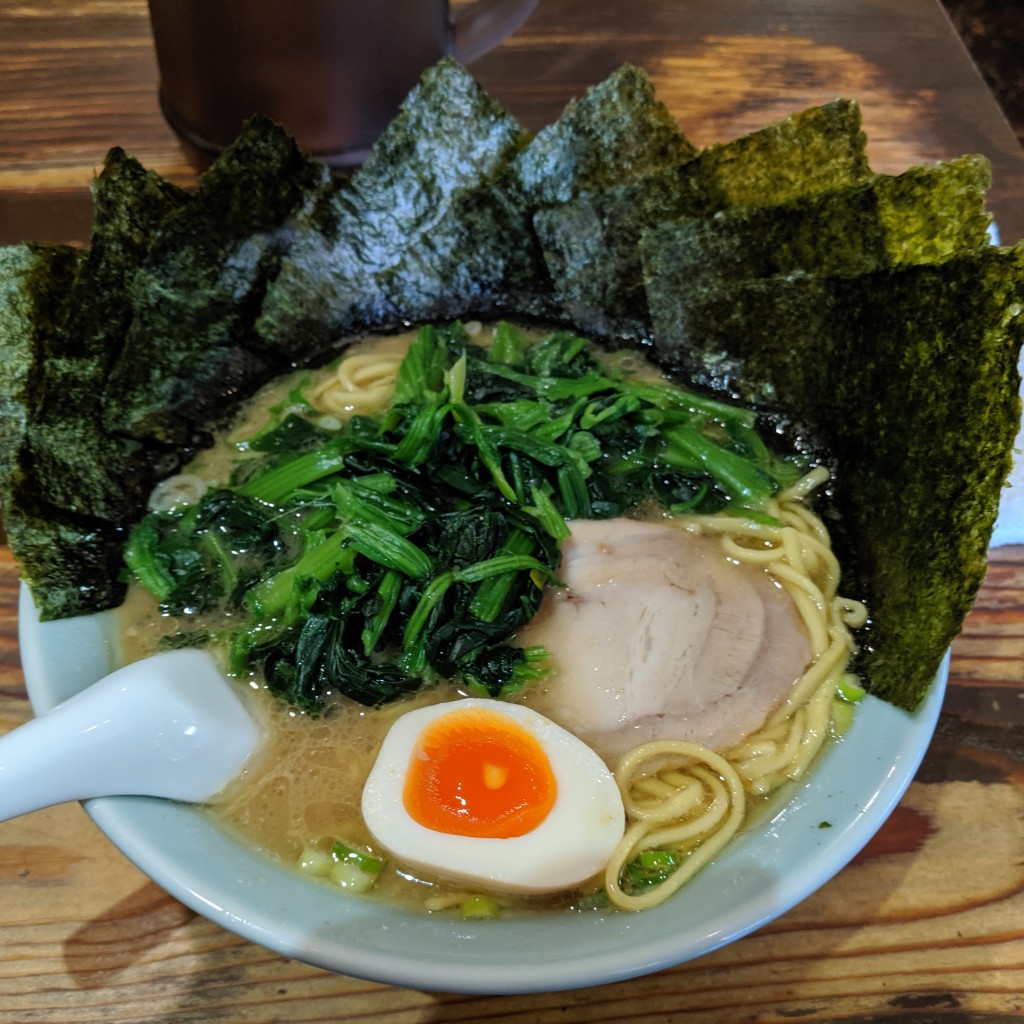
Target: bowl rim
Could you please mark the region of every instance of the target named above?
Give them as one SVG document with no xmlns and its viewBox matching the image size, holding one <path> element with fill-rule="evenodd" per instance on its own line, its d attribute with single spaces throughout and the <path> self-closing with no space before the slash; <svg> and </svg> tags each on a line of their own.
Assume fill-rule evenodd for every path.
<svg viewBox="0 0 1024 1024">
<path fill-rule="evenodd" d="M 332 971 L 371 981 L 428 991 L 489 995 L 549 992 L 606 984 L 668 968 L 716 950 L 760 928 L 808 897 L 848 864 L 879 829 L 905 793 L 927 749 L 942 706 L 949 666 L 948 651 L 922 705 L 911 714 L 869 696 L 863 701 L 846 736 L 828 746 L 808 775 L 744 831 L 684 889 L 660 907 L 639 913 L 547 915 L 476 922 L 404 910 L 361 898 L 327 895 L 322 885 L 240 843 L 198 808 L 149 797 L 103 797 L 83 802 L 88 814 L 109 839 L 140 870 L 181 903 L 228 930 L 277 953 Z M 19 635 L 24 676 L 33 710 L 40 714 L 117 667 L 116 612 L 43 623 L 24 584 L 19 597 Z"/>
</svg>

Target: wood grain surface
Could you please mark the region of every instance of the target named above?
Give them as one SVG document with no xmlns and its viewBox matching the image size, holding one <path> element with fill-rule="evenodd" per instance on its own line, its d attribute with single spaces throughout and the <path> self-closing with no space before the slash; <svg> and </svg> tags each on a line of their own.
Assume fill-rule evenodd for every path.
<svg viewBox="0 0 1024 1024">
<path fill-rule="evenodd" d="M 954 650 L 949 691 L 936 735 L 914 783 L 890 820 L 853 863 L 804 903 L 749 937 L 696 961 L 642 979 L 566 993 L 509 997 L 432 994 L 354 980 L 291 961 L 232 935 L 183 907 L 125 861 L 77 804 L 40 811 L 0 825 L 0 1022 L 33 1022 L 425 1022 L 737 1022 L 801 1020 L 887 1024 L 1014 1021 L 1024 1018 L 1024 547 L 993 550 L 988 578 Z M 863 107 L 873 165 L 884 172 L 973 150 L 990 156 L 996 173 L 990 204 L 1007 242 L 1024 237 L 1024 164 L 1017 143 L 935 0 L 715 0 L 544 0 L 523 31 L 473 67 L 479 79 L 532 130 L 553 119 L 569 99 L 628 59 L 650 70 L 662 98 L 697 144 L 721 141 L 838 94 L 857 98 Z M 89 181 L 109 145 L 119 144 L 180 184 L 195 178 L 157 109 L 155 69 L 142 0 L 0 0 L 0 241 L 86 241 L 90 224 Z M 17 641 L 17 572 L 8 550 L 0 547 L 0 732 L 29 719 Z"/>
</svg>

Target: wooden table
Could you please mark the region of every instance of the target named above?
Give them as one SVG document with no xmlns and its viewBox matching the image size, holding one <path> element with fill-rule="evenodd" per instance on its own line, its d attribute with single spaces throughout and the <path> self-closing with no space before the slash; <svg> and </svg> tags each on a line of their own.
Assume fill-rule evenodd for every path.
<svg viewBox="0 0 1024 1024">
<path fill-rule="evenodd" d="M 993 550 L 989 577 L 953 653 L 951 686 L 937 734 L 919 775 L 893 817 L 855 862 L 810 899 L 761 931 L 701 960 L 632 982 L 552 995 L 484 998 L 430 994 L 352 980 L 284 959 L 212 925 L 171 899 L 124 860 L 76 805 L 45 810 L 0 826 L 0 1022 L 339 1021 L 411 1022 L 728 1021 L 1002 1021 L 1024 1017 L 1024 547 Z M 566 101 L 628 59 L 649 69 L 661 95 L 695 143 L 720 142 L 838 94 L 860 99 L 875 170 L 894 172 L 913 164 L 977 150 L 991 157 L 996 175 L 990 203 L 1006 242 L 1024 238 L 1024 163 L 1018 145 L 935 0 L 711 0 L 545 0 L 522 32 L 474 67 L 480 81 L 532 130 L 555 118 Z M 0 241 L 85 241 L 90 223 L 89 180 L 109 145 L 118 144 L 181 184 L 194 179 L 156 108 L 154 67 L 143 0 L 0 0 Z M 0 731 L 18 726 L 31 715 L 20 670 L 16 617 L 17 572 L 7 549 L 0 551 Z"/>
</svg>

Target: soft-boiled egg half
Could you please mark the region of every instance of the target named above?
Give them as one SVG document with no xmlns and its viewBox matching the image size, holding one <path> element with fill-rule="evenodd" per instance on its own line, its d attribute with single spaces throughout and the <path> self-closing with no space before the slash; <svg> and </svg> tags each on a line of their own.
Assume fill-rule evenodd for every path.
<svg viewBox="0 0 1024 1024">
<path fill-rule="evenodd" d="M 624 832 L 624 809 L 615 779 L 599 756 L 575 736 L 527 707 L 493 700 L 470 698 L 413 710 L 400 717 L 389 730 L 363 790 L 362 811 L 373 838 L 410 869 L 488 889 L 512 893 L 540 893 L 571 889 L 601 871 Z"/>
</svg>

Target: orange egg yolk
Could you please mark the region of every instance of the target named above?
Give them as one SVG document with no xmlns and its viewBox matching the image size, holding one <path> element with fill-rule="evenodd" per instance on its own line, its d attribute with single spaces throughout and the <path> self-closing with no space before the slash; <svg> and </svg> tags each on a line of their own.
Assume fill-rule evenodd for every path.
<svg viewBox="0 0 1024 1024">
<path fill-rule="evenodd" d="M 557 785 L 546 753 L 527 729 L 509 717 L 484 708 L 470 708 L 442 715 L 423 728 L 412 754 L 403 791 L 403 801 L 410 816 L 422 826 L 443 833 L 478 838 L 510 838 L 530 833 L 546 818 L 556 799 Z"/>
</svg>

